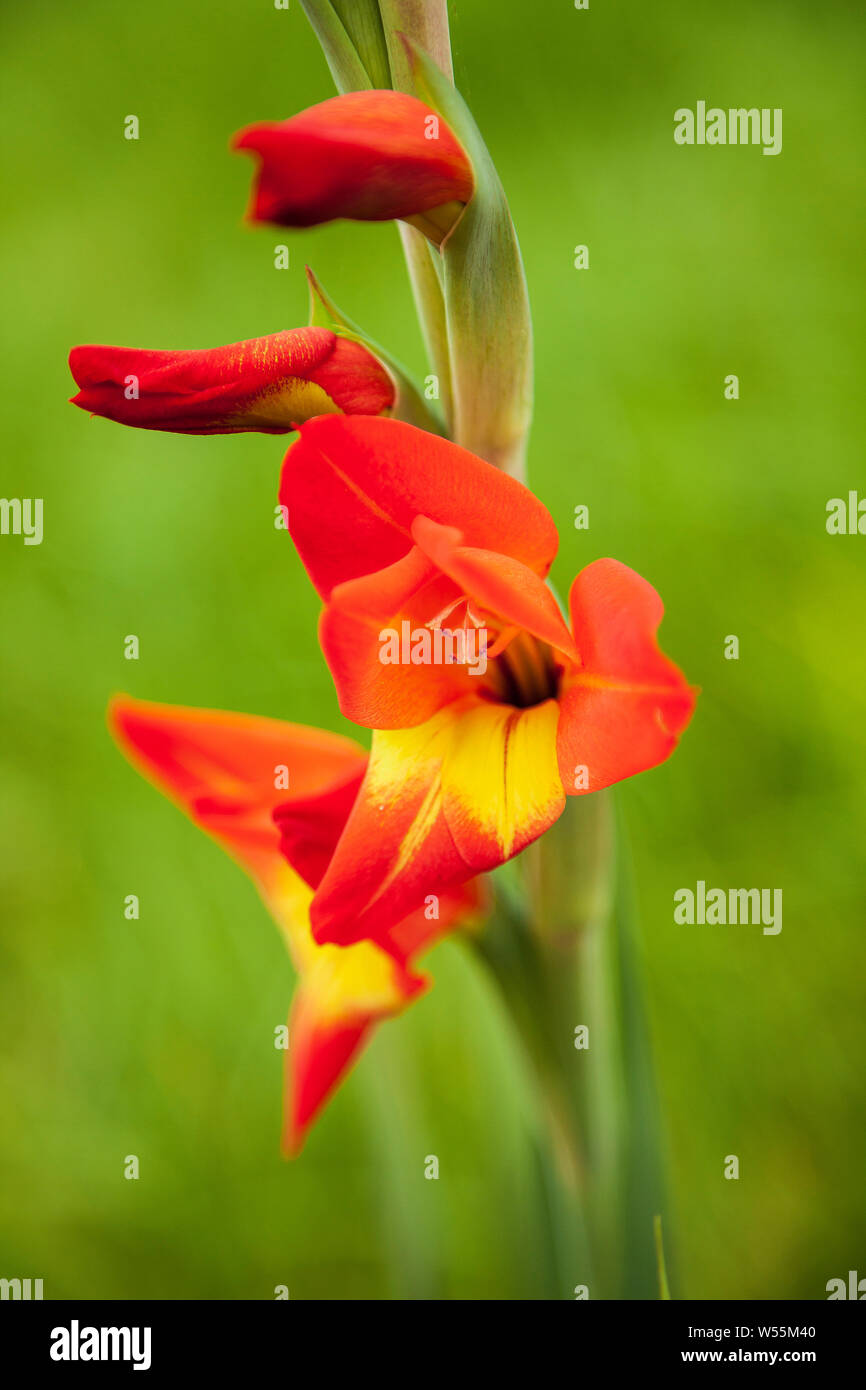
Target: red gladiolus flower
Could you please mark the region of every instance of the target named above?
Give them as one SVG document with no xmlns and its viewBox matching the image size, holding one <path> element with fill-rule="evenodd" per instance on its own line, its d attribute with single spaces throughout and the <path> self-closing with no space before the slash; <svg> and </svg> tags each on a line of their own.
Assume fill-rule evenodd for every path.
<svg viewBox="0 0 866 1390">
<path fill-rule="evenodd" d="M 561 815 L 567 795 L 596 790 L 664 761 L 691 717 L 695 697 L 678 668 L 661 653 L 655 636 L 664 608 L 653 587 L 614 559 L 599 560 L 580 571 L 571 588 L 569 628 L 544 580 L 558 548 L 554 523 L 543 505 L 519 483 L 456 445 L 397 421 L 323 419 L 306 425 L 285 460 L 279 501 L 289 506 L 292 534 L 311 579 L 325 601 L 320 636 L 344 714 L 375 731 L 369 765 L 340 840 L 311 905 L 312 934 L 321 942 L 383 941 L 392 924 L 429 894 L 502 863 L 540 835 Z"/>
<path fill-rule="evenodd" d="M 399 219 L 412 221 L 439 244 L 475 191 L 471 163 L 450 128 L 418 98 L 390 90 L 352 92 L 322 102 L 285 121 L 257 123 L 237 134 L 233 147 L 259 154 L 261 161 L 249 214 L 254 220 L 305 228 L 337 218 L 377 221 Z"/>
<path fill-rule="evenodd" d="M 94 345 L 75 347 L 70 354 L 70 369 L 80 389 L 72 402 L 83 409 L 127 425 L 192 434 L 216 434 L 249 431 L 285 434 L 316 415 L 337 413 L 378 415 L 390 409 L 396 397 L 392 380 L 377 358 L 360 344 L 321 327 L 298 328 L 222 347 L 197 351 L 157 351 Z"/>
<path fill-rule="evenodd" d="M 289 1019 L 290 1047 L 286 1052 L 283 1151 L 297 1154 L 308 1129 L 380 1021 L 396 1014 L 428 987 L 428 978 L 415 972 L 414 958 L 445 930 L 477 912 L 480 898 L 476 884 L 438 899 L 438 919 L 422 909 L 406 917 L 376 943 L 362 942 L 347 948 L 315 943 L 309 927 L 309 903 L 327 866 L 362 780 L 367 757 L 355 742 L 328 732 L 260 717 L 155 704 L 118 696 L 111 702 L 108 724 L 128 759 L 248 872 L 281 930 L 300 977 Z"/>
</svg>

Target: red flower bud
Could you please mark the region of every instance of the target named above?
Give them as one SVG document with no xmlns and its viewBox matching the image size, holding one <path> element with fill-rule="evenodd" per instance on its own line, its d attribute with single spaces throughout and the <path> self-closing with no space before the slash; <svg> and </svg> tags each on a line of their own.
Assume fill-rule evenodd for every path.
<svg viewBox="0 0 866 1390">
<path fill-rule="evenodd" d="M 70 354 L 70 368 L 80 391 L 71 401 L 83 409 L 127 425 L 192 434 L 249 432 L 286 433 L 316 415 L 336 413 L 380 415 L 394 404 L 394 385 L 380 362 L 363 346 L 321 327 L 295 329 L 218 348 L 194 351 L 159 351 L 92 345 L 75 347 Z"/>
<path fill-rule="evenodd" d="M 474 177 L 467 155 L 446 123 L 418 98 L 390 90 L 353 92 L 322 102 L 283 122 L 265 122 L 248 127 L 235 137 L 234 148 L 256 152 L 262 158 L 250 210 L 252 219 L 296 227 L 307 227 L 338 218 L 375 221 L 395 219 L 414 220 L 437 242 L 442 240 L 474 192 Z"/>
</svg>

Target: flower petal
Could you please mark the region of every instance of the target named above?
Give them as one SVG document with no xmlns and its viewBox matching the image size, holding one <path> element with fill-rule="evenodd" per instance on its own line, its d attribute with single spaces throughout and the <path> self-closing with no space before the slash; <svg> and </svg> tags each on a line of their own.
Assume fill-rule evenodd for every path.
<svg viewBox="0 0 866 1390">
<path fill-rule="evenodd" d="M 192 434 L 249 432 L 286 433 L 313 416 L 339 412 L 377 415 L 394 405 L 394 386 L 383 366 L 366 348 L 323 327 L 299 328 L 222 347 L 198 351 L 156 351 L 96 345 L 75 347 L 70 354 L 70 369 L 80 389 L 72 402 L 85 410 L 130 426 Z"/>
<path fill-rule="evenodd" d="M 365 938 L 381 941 L 392 926 L 427 899 L 507 860 L 543 832 L 562 812 L 565 800 L 556 762 L 557 704 L 552 700 L 524 710 L 471 697 L 447 705 L 425 724 L 412 729 L 374 733 L 370 762 L 360 791 L 328 869 L 312 902 L 311 919 L 315 939 L 346 944 Z"/>
<path fill-rule="evenodd" d="M 274 809 L 292 799 L 305 799 L 360 778 L 367 756 L 355 742 L 330 732 L 255 716 L 145 702 L 123 695 L 114 698 L 109 707 L 109 726 L 124 753 L 139 770 L 213 838 L 254 878 L 270 905 L 271 891 L 283 885 L 280 833 L 273 820 Z"/>
<path fill-rule="evenodd" d="M 289 1021 L 289 1045 L 285 1059 L 282 1151 L 295 1156 L 301 1149 L 306 1132 L 358 1056 L 380 1021 L 398 1014 L 429 987 L 429 979 L 410 970 L 390 953 L 369 941 L 361 941 L 345 949 L 335 945 L 315 946 L 309 930 L 309 890 L 304 888 L 305 906 L 296 916 L 296 923 L 303 921 L 306 940 L 306 961 L 292 1004 Z"/>
<path fill-rule="evenodd" d="M 325 599 L 336 584 L 381 570 L 403 558 L 412 547 L 411 525 L 419 514 L 459 529 L 466 544 L 510 555 L 543 577 L 556 555 L 558 540 L 554 524 L 545 507 L 522 484 L 457 445 L 405 423 L 388 419 L 325 417 L 306 423 L 284 462 L 279 501 L 289 508 L 290 530 L 312 582 Z"/>
<path fill-rule="evenodd" d="M 612 559 L 602 559 L 586 567 L 574 580 L 570 597 L 572 628 L 582 664 L 567 671 L 562 682 L 558 753 L 563 785 L 569 793 L 596 790 L 661 763 L 672 752 L 693 711 L 696 695 L 678 668 L 660 650 L 655 636 L 663 614 L 663 603 L 652 585 L 626 566 Z"/>
<path fill-rule="evenodd" d="M 426 641 L 431 647 L 435 637 L 428 623 L 461 597 L 451 580 L 440 572 L 416 546 L 400 560 L 383 570 L 339 585 L 333 590 L 320 622 L 320 642 L 336 686 L 341 712 L 363 727 L 382 729 L 404 728 L 423 723 L 445 703 L 471 692 L 477 681 L 465 664 L 434 663 L 432 653 L 425 658 L 419 642 Z"/>
<path fill-rule="evenodd" d="M 410 529 L 416 543 L 438 568 L 452 579 L 459 592 L 472 598 L 481 609 L 502 619 L 505 625 L 518 627 L 576 660 L 577 655 L 572 637 L 560 612 L 556 599 L 541 577 L 519 560 L 493 550 L 463 545 L 461 533 L 455 528 L 441 525 L 424 516 L 418 516 Z"/>
<path fill-rule="evenodd" d="M 316 961 L 295 992 L 289 1022 L 290 1046 L 285 1059 L 283 1151 L 292 1156 L 300 1151 L 309 1127 L 359 1055 L 379 1021 L 397 1015 L 429 989 L 430 978 L 405 968 L 407 962 L 430 945 L 452 926 L 481 915 L 486 897 L 479 882 L 473 881 L 441 897 L 436 918 L 425 908 L 407 916 L 390 935 L 387 954 L 372 943 L 363 941 L 349 947 L 318 946 Z"/>
<path fill-rule="evenodd" d="M 285 1157 L 295 1157 L 300 1153 L 310 1127 L 360 1054 L 371 1033 L 371 1026 L 366 1022 L 321 1024 L 302 984 L 296 990 L 289 1018 L 290 1046 L 285 1055 L 284 1069 L 283 1118 L 281 1148 Z"/>
<path fill-rule="evenodd" d="M 242 130 L 233 141 L 235 149 L 248 150 L 261 157 L 249 214 L 254 220 L 294 227 L 308 227 L 337 218 L 378 221 L 410 217 L 454 204 L 450 216 L 433 218 L 430 231 L 434 240 L 441 241 L 474 191 L 474 179 L 468 159 L 449 127 L 418 98 L 390 90 L 356 91 L 324 101 L 284 121 L 259 123 Z"/>
<path fill-rule="evenodd" d="M 400 1013 L 429 983 L 411 968 L 410 959 L 456 921 L 479 911 L 479 888 L 472 884 L 444 899 L 438 919 L 415 914 L 398 924 L 381 947 L 365 941 L 346 949 L 314 942 L 309 923 L 310 900 L 344 825 L 366 762 L 366 755 L 352 741 L 327 732 L 263 718 L 149 703 L 118 695 L 111 703 L 108 722 L 122 750 L 134 765 L 236 859 L 252 877 L 281 930 L 300 977 L 291 1015 L 284 1107 L 284 1149 L 297 1153 L 311 1124 L 380 1020 Z M 283 768 L 289 771 L 289 791 L 284 786 Z"/>
<path fill-rule="evenodd" d="M 358 792 L 366 765 L 366 759 L 340 779 L 329 782 L 326 787 L 307 796 L 296 794 L 274 807 L 271 817 L 277 833 L 279 852 L 306 884 L 313 888 L 317 887 L 323 876 Z"/>
</svg>

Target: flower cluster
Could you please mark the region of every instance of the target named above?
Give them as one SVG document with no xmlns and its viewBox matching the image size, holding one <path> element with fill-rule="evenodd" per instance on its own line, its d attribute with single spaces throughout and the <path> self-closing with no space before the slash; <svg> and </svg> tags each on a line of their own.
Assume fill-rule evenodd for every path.
<svg viewBox="0 0 866 1390">
<path fill-rule="evenodd" d="M 566 618 L 546 580 L 558 546 L 553 518 L 517 477 L 528 419 L 529 326 L 520 260 L 508 211 L 478 133 L 454 90 L 425 53 L 407 42 L 416 91 L 350 90 L 285 121 L 250 125 L 233 142 L 258 160 L 249 217 L 287 227 L 308 227 L 336 218 L 403 221 L 429 348 L 443 373 L 443 417 L 418 423 L 420 397 L 400 369 L 312 287 L 324 321 L 220 348 L 171 352 L 83 345 L 69 357 L 80 408 L 126 425 L 196 434 L 299 431 L 283 463 L 279 497 L 304 566 L 323 603 L 319 637 L 342 713 L 372 734 L 370 754 L 346 737 L 265 718 L 147 703 L 121 695 L 110 703 L 109 727 L 128 758 L 247 870 L 282 931 L 300 980 L 291 1010 L 283 1148 L 292 1153 L 378 1021 L 398 1013 L 428 986 L 416 960 L 442 933 L 482 917 L 487 899 L 483 877 L 543 834 L 562 814 L 569 796 L 591 793 L 659 763 L 671 753 L 693 710 L 694 692 L 656 644 L 662 603 L 648 582 L 616 560 L 596 559 L 573 579 Z M 431 660 L 422 641 L 385 662 L 382 633 L 437 634 L 483 634 L 484 663 Z"/>
</svg>

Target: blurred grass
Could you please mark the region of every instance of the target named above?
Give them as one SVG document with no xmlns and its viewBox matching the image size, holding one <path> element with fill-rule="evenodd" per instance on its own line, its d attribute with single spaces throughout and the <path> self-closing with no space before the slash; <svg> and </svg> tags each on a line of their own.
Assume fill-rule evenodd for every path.
<svg viewBox="0 0 866 1390">
<path fill-rule="evenodd" d="M 294 1297 L 530 1298 L 548 1296 L 524 1074 L 488 984 L 453 942 L 432 957 L 437 988 L 399 1023 L 385 1027 L 292 1166 L 277 1158 L 280 1057 L 271 1040 L 287 1009 L 292 977 L 274 928 L 238 871 L 125 766 L 103 732 L 103 706 L 111 690 L 343 727 L 315 638 L 317 603 L 285 536 L 271 527 L 282 441 L 259 436 L 197 440 L 125 430 L 70 410 L 66 350 L 75 341 L 197 348 L 303 323 L 306 260 L 344 308 L 419 370 L 423 362 L 393 228 L 336 226 L 295 235 L 243 227 L 250 165 L 226 152 L 229 134 L 251 119 L 280 117 L 331 94 L 328 74 L 301 12 L 225 1 L 49 4 L 4 13 L 5 272 L 3 495 L 45 497 L 44 545 L 2 538 L 2 885 L 0 1274 L 44 1277 L 46 1296 L 267 1298 L 284 1282 Z M 866 1229 L 863 975 L 865 541 L 825 534 L 824 504 L 860 482 L 864 359 L 857 296 L 862 280 L 863 16 L 846 3 L 572 8 L 466 2 L 453 15 L 457 74 L 502 172 L 524 248 L 536 325 L 537 406 L 530 479 L 560 524 L 559 589 L 588 560 L 611 553 L 646 574 L 666 599 L 665 646 L 703 689 L 697 717 L 674 760 L 619 789 L 633 847 L 677 1228 L 665 1230 L 681 1296 L 810 1298 L 862 1259 Z M 683 149 L 672 143 L 672 110 L 697 101 L 784 108 L 784 153 L 772 160 L 753 148 Z M 697 881 L 783 888 L 784 931 L 674 926 L 672 892 Z M 292 270 L 273 270 L 273 245 L 290 243 Z M 140 636 L 140 662 L 122 660 L 125 634 Z M 741 400 L 723 401 L 723 377 L 740 375 Z M 572 269 L 574 244 L 590 245 L 590 270 Z M 572 529 L 576 503 L 590 506 L 590 531 Z M 722 659 L 726 634 L 740 636 L 740 662 Z M 140 1156 L 141 1180 L 122 1180 L 127 1153 Z M 740 1182 L 721 1178 L 728 1153 L 740 1156 Z M 123 919 L 127 893 L 140 894 L 141 920 Z M 139 142 L 121 138 L 128 113 L 141 121 Z M 428 1153 L 440 1156 L 440 1181 L 422 1177 Z"/>
</svg>

